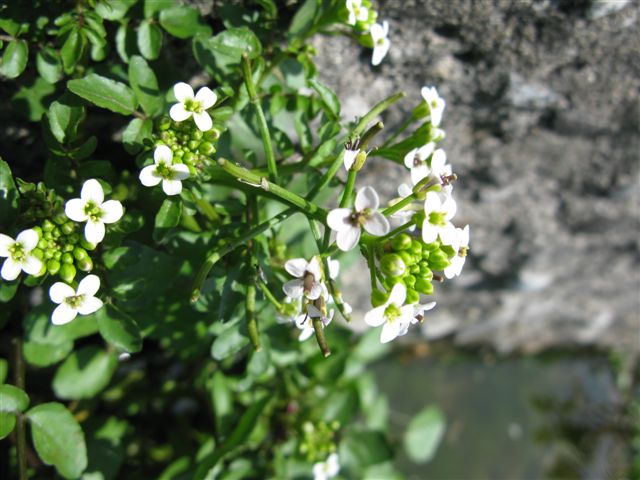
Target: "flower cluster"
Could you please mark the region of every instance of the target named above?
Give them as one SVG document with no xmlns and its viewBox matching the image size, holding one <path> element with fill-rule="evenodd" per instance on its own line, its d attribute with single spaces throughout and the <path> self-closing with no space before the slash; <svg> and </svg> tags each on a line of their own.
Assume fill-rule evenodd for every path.
<svg viewBox="0 0 640 480">
<path fill-rule="evenodd" d="M 345 0 L 345 13 L 346 23 L 352 26 L 356 32 L 364 37 L 362 43 L 373 49 L 371 62 L 374 67 L 380 64 L 388 52 L 390 47 L 390 41 L 388 37 L 389 31 L 389 26 L 387 20 L 376 24 L 377 12 L 373 9 L 370 0 Z"/>
<path fill-rule="evenodd" d="M 339 458 L 336 452 L 336 446 L 334 440 L 335 432 L 339 429 L 340 425 L 335 421 L 330 424 L 320 421 L 314 424 L 306 420 L 302 427 L 302 439 L 300 443 L 300 453 L 306 456 L 308 461 L 315 462 L 312 470 L 314 480 L 327 480 L 336 476 L 340 470 Z"/>
</svg>

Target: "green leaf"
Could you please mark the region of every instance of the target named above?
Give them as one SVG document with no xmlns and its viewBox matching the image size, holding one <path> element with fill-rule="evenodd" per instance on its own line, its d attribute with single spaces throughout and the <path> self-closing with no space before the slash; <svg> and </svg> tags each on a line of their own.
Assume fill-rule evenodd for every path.
<svg viewBox="0 0 640 480">
<path fill-rule="evenodd" d="M 348 424 L 357 410 L 358 404 L 358 396 L 355 388 L 351 384 L 347 387 L 339 390 L 333 390 L 322 404 L 321 413 L 321 417 L 325 422 L 329 423 L 333 421 L 337 421 L 343 425 Z"/>
<path fill-rule="evenodd" d="M 11 413 L 22 412 L 28 408 L 30 400 L 27 394 L 21 389 L 9 384 L 0 385 L 0 412 L 7 413 Z"/>
<path fill-rule="evenodd" d="M 83 160 L 87 158 L 92 155 L 95 151 L 97 147 L 97 139 L 95 136 L 91 136 L 79 146 L 72 149 L 67 152 L 67 155 L 71 158 L 75 160 Z"/>
<path fill-rule="evenodd" d="M 22 85 L 18 92 L 12 98 L 12 105 L 16 111 L 23 115 L 31 121 L 40 121 L 42 117 L 46 112 L 50 101 L 48 97 L 55 92 L 56 87 L 40 77 L 36 77 L 30 86 L 23 81 L 20 82 Z"/>
<path fill-rule="evenodd" d="M 133 118 L 124 130 L 122 135 L 123 145 L 126 151 L 130 154 L 136 154 L 141 151 L 144 145 L 144 140 L 151 137 L 153 126 L 152 120 L 148 119 L 144 120 L 139 118 Z"/>
<path fill-rule="evenodd" d="M 153 17 L 155 13 L 170 9 L 176 6 L 176 0 L 144 0 L 144 15 L 146 19 Z"/>
<path fill-rule="evenodd" d="M 408 137 L 400 142 L 383 149 L 373 150 L 372 155 L 386 158 L 398 163 L 403 163 L 405 155 L 411 150 L 422 146 L 429 142 L 431 129 L 430 122 L 422 125 L 417 129 Z"/>
<path fill-rule="evenodd" d="M 22 40 L 15 40 L 8 43 L 6 47 L 0 63 L 0 74 L 10 79 L 16 78 L 23 72 L 26 67 L 28 58 L 28 45 L 26 41 Z"/>
<path fill-rule="evenodd" d="M 86 39 L 77 29 L 73 29 L 67 37 L 60 51 L 60 54 L 65 73 L 71 74 L 82 57 L 86 44 Z"/>
<path fill-rule="evenodd" d="M 408 426 L 404 436 L 404 444 L 407 454 L 411 460 L 417 463 L 427 463 L 432 459 L 444 435 L 446 428 L 446 424 L 444 415 L 440 409 L 434 406 L 429 406 L 425 408 L 412 419 Z"/>
<path fill-rule="evenodd" d="M 137 32 L 137 44 L 141 53 L 146 59 L 151 60 L 158 59 L 162 45 L 162 30 L 154 23 L 147 21 L 142 21 Z"/>
<path fill-rule="evenodd" d="M 339 100 L 335 92 L 315 78 L 310 78 L 309 83 L 311 86 L 319 95 L 326 109 L 324 110 L 335 120 L 339 120 L 341 107 Z"/>
<path fill-rule="evenodd" d="M 180 198 L 166 198 L 163 203 L 155 218 L 155 227 L 161 229 L 166 229 L 175 227 L 179 224 L 183 205 Z"/>
<path fill-rule="evenodd" d="M 339 447 L 340 464 L 352 470 L 359 471 L 376 464 L 382 463 L 392 458 L 393 453 L 385 437 L 381 432 L 370 430 L 364 430 L 360 431 L 351 431 L 342 440 Z"/>
<path fill-rule="evenodd" d="M 117 357 L 95 346 L 87 346 L 71 354 L 58 369 L 53 379 L 52 387 L 58 397 L 64 399 L 78 399 L 91 398 L 107 386 L 118 365 Z"/>
<path fill-rule="evenodd" d="M 0 157 L 0 224 L 9 223 L 14 220 L 18 207 L 18 191 L 15 185 L 9 165 Z"/>
<path fill-rule="evenodd" d="M 228 57 L 239 63 L 244 52 L 251 59 L 258 57 L 261 53 L 262 49 L 259 39 L 251 30 L 245 27 L 227 29 L 210 39 L 209 45 L 214 54 L 218 54 Z"/>
<path fill-rule="evenodd" d="M 211 379 L 207 383 L 207 388 L 211 395 L 211 399 L 215 414 L 214 416 L 216 424 L 216 432 L 221 435 L 226 435 L 230 428 L 234 410 L 233 395 L 228 381 L 222 372 L 216 371 Z"/>
<path fill-rule="evenodd" d="M 85 108 L 77 104 L 77 102 L 73 102 L 74 98 L 62 99 L 55 101 L 50 105 L 48 112 L 48 118 L 50 129 L 56 140 L 62 144 L 67 143 L 76 139 L 78 127 L 85 117 Z"/>
<path fill-rule="evenodd" d="M 124 312 L 114 307 L 113 305 L 107 304 L 96 313 L 97 320 L 99 331 L 103 338 L 110 344 L 114 346 L 117 350 L 132 353 L 139 352 L 142 348 L 142 338 L 140 330 L 134 319 Z"/>
<path fill-rule="evenodd" d="M 0 440 L 6 438 L 13 430 L 15 426 L 16 422 L 16 416 L 11 413 L 6 413 L 0 412 Z"/>
<path fill-rule="evenodd" d="M 216 360 L 222 360 L 239 352 L 249 344 L 249 338 L 241 330 L 241 324 L 238 322 L 225 330 L 212 344 L 211 353 L 212 357 Z"/>
<path fill-rule="evenodd" d="M 199 12 L 195 8 L 179 6 L 160 11 L 159 21 L 162 27 L 170 34 L 178 38 L 185 39 L 200 33 L 211 34 L 211 29 L 202 22 Z"/>
<path fill-rule="evenodd" d="M 128 22 L 125 19 L 118 28 L 115 39 L 116 41 L 116 50 L 123 62 L 128 63 L 129 59 L 136 51 L 136 41 L 133 30 L 129 26 Z"/>
<path fill-rule="evenodd" d="M 137 0 L 100 0 L 95 7 L 95 12 L 104 19 L 109 20 L 119 20 L 124 17 L 131 6 L 135 4 Z"/>
<path fill-rule="evenodd" d="M 317 11 L 318 5 L 318 0 L 306 0 L 296 13 L 293 18 L 287 35 L 290 37 L 300 36 L 310 29 L 313 24 Z"/>
<path fill-rule="evenodd" d="M 269 337 L 265 335 L 262 338 L 260 351 L 251 350 L 250 359 L 247 365 L 247 373 L 255 378 L 259 377 L 268 371 L 271 364 L 270 345 Z"/>
<path fill-rule="evenodd" d="M 159 94 L 158 82 L 155 73 L 149 66 L 145 59 L 137 55 L 130 58 L 128 73 L 130 85 L 141 106 L 148 115 L 152 116 L 159 112 L 163 107 L 163 96 Z"/>
<path fill-rule="evenodd" d="M 37 367 L 46 367 L 54 364 L 64 359 L 73 349 L 73 341 L 66 341 L 56 344 L 51 344 L 32 341 L 28 341 L 24 343 L 24 357 L 28 364 Z"/>
<path fill-rule="evenodd" d="M 40 76 L 49 83 L 53 84 L 59 81 L 63 76 L 62 64 L 60 54 L 54 49 L 50 47 L 45 47 L 39 51 L 36 57 L 36 66 Z"/>
<path fill-rule="evenodd" d="M 75 94 L 95 105 L 123 115 L 131 115 L 135 110 L 138 104 L 134 92 L 124 84 L 96 74 L 89 74 L 83 78 L 75 80 L 71 80 L 67 82 L 67 88 Z"/>
<path fill-rule="evenodd" d="M 54 465 L 59 474 L 66 478 L 78 478 L 87 467 L 87 453 L 84 435 L 80 426 L 74 417 L 61 403 L 46 403 L 37 406 L 27 412 L 26 416 L 30 423 L 33 443 L 40 458 L 47 464 Z"/>
</svg>

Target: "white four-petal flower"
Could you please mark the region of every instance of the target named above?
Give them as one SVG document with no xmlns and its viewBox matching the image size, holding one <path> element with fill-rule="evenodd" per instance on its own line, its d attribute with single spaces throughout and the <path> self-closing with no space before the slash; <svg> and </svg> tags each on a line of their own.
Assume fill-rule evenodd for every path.
<svg viewBox="0 0 640 480">
<path fill-rule="evenodd" d="M 144 167 L 139 174 L 139 179 L 143 185 L 149 187 L 157 185 L 162 181 L 162 187 L 164 192 L 168 195 L 176 195 L 181 193 L 182 189 L 182 181 L 188 178 L 190 175 L 187 165 L 183 164 L 173 164 L 173 154 L 170 148 L 165 145 L 158 145 L 154 152 L 154 164 Z"/>
<path fill-rule="evenodd" d="M 337 232 L 336 242 L 339 248 L 344 251 L 349 251 L 358 243 L 361 233 L 361 225 L 366 231 L 375 236 L 381 236 L 385 235 L 389 232 L 390 226 L 388 221 L 381 213 L 377 211 L 379 204 L 379 199 L 377 193 L 372 187 L 364 187 L 357 192 L 354 209 L 342 208 L 331 210 L 327 216 L 327 225 L 333 230 Z"/>
<path fill-rule="evenodd" d="M 313 335 L 315 331 L 313 325 L 312 318 L 321 318 L 323 329 L 330 324 L 334 315 L 334 311 L 332 308 L 325 317 L 316 306 L 309 304 L 307 307 L 307 313 L 299 315 L 295 320 L 296 327 L 301 330 L 299 337 L 299 342 L 305 341 Z"/>
<path fill-rule="evenodd" d="M 89 275 L 79 282 L 77 290 L 62 282 L 57 282 L 52 285 L 49 291 L 49 296 L 54 303 L 59 304 L 53 312 L 51 320 L 54 325 L 62 325 L 71 322 L 78 314 L 85 315 L 91 314 L 102 307 L 103 302 L 95 296 L 100 287 L 100 279 L 95 275 Z"/>
<path fill-rule="evenodd" d="M 217 101 L 217 97 L 215 93 L 207 87 L 200 88 L 195 96 L 192 88 L 188 83 L 180 82 L 173 87 L 174 95 L 179 103 L 172 105 L 169 113 L 171 118 L 176 122 L 180 122 L 192 117 L 198 129 L 204 132 L 212 129 L 212 120 L 206 110 L 212 107 Z"/>
<path fill-rule="evenodd" d="M 78 222 L 86 222 L 84 233 L 87 241 L 93 243 L 99 243 L 104 239 L 105 231 L 105 224 L 109 224 L 117 222 L 123 215 L 123 209 L 122 205 L 119 201 L 113 200 L 104 201 L 104 192 L 102 187 L 98 181 L 94 179 L 90 179 L 85 182 L 81 190 L 80 198 L 69 200 L 65 205 L 65 214 L 72 220 Z"/>
<path fill-rule="evenodd" d="M 322 272 L 321 266 L 317 257 L 313 257 L 308 263 L 304 258 L 297 258 L 288 260 L 284 266 L 286 271 L 297 279 L 288 282 L 283 285 L 283 290 L 286 295 L 294 299 L 300 298 L 304 295 L 308 300 L 317 300 L 323 293 Z"/>
<path fill-rule="evenodd" d="M 396 283 L 393 288 L 386 303 L 367 312 L 364 318 L 365 322 L 369 325 L 375 327 L 383 325 L 380 337 L 380 343 L 388 343 L 404 332 L 406 333 L 407 328 L 414 316 L 414 305 L 403 305 L 406 298 L 406 287 L 401 283 Z"/>
<path fill-rule="evenodd" d="M 413 184 L 416 185 L 421 180 L 429 174 L 429 167 L 427 163 L 428 158 L 434 153 L 436 143 L 430 142 L 421 147 L 412 149 L 404 156 L 404 165 L 411 170 L 411 176 Z"/>
<path fill-rule="evenodd" d="M 450 221 L 455 215 L 457 208 L 456 203 L 452 196 L 445 192 L 439 193 L 431 191 L 426 194 L 424 207 L 425 215 L 425 219 L 422 226 L 422 238 L 424 242 L 428 244 L 436 241 L 439 235 L 442 245 L 453 245 L 456 237 L 455 227 Z"/>
<path fill-rule="evenodd" d="M 313 465 L 313 472 L 314 480 L 327 480 L 336 476 L 339 472 L 340 468 L 338 455 L 336 453 L 332 453 L 324 462 L 318 462 Z"/>
<path fill-rule="evenodd" d="M 432 125 L 436 127 L 440 125 L 444 109 L 446 104 L 444 99 L 440 97 L 435 87 L 426 87 L 426 86 L 421 89 L 421 94 L 428 106 L 430 111 L 430 118 Z"/>
<path fill-rule="evenodd" d="M 389 26 L 387 21 L 383 21 L 382 25 L 378 24 L 377 23 L 371 26 L 370 32 L 373 42 L 372 65 L 376 66 L 380 64 L 382 60 L 386 55 L 390 47 L 390 41 L 388 37 Z"/>
<path fill-rule="evenodd" d="M 444 275 L 449 279 L 460 275 L 465 262 L 469 246 L 469 238 L 470 236 L 469 225 L 466 225 L 463 229 L 457 228 L 455 231 L 455 238 L 452 244 L 455 251 L 456 249 L 456 254 L 450 261 L 450 265 L 444 269 Z"/>
<path fill-rule="evenodd" d="M 357 21 L 363 22 L 367 20 L 369 15 L 368 9 L 362 6 L 362 0 L 346 0 L 346 7 L 349 13 L 348 24 L 352 25 L 356 25 Z"/>
<path fill-rule="evenodd" d="M 0 275 L 4 279 L 8 281 L 16 280 L 21 271 L 24 271 L 30 275 L 36 275 L 42 270 L 42 262 L 31 253 L 33 249 L 37 246 L 39 239 L 38 233 L 32 229 L 28 229 L 19 233 L 15 240 L 4 234 L 0 234 L 0 257 L 6 257 Z"/>
</svg>

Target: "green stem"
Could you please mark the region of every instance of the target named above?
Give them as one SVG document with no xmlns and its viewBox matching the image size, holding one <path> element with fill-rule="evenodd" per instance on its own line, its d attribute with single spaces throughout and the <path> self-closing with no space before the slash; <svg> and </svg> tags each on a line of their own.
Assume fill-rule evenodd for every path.
<svg viewBox="0 0 640 480">
<path fill-rule="evenodd" d="M 359 145 L 360 150 L 365 150 L 372 139 L 379 133 L 383 130 L 384 126 L 383 122 L 377 122 L 363 134 L 360 140 Z"/>
<path fill-rule="evenodd" d="M 363 132 L 367 125 L 381 113 L 388 108 L 394 103 L 406 96 L 405 92 L 399 92 L 383 100 L 377 104 L 366 114 L 362 117 L 353 130 L 351 134 L 354 137 L 359 136 Z"/>
<path fill-rule="evenodd" d="M 347 180 L 339 206 L 341 208 L 346 208 L 350 203 L 354 188 L 355 184 L 355 180 L 357 175 L 357 171 L 349 170 Z"/>
<path fill-rule="evenodd" d="M 271 193 L 310 216 L 323 221 L 326 217 L 327 212 L 319 206 L 284 188 L 276 184 L 269 181 L 265 178 L 258 175 L 243 167 L 234 164 L 226 159 L 220 158 L 218 163 L 227 173 L 256 187 Z"/>
<path fill-rule="evenodd" d="M 325 358 L 331 355 L 331 352 L 324 335 L 324 326 L 321 318 L 312 318 L 312 323 L 314 330 L 317 342 Z"/>
<path fill-rule="evenodd" d="M 395 204 L 384 209 L 380 211 L 384 216 L 388 216 L 400 210 L 414 201 L 417 197 L 416 193 L 412 193 Z"/>
<path fill-rule="evenodd" d="M 248 334 L 255 351 L 261 351 L 258 323 L 256 315 L 256 285 L 257 279 L 256 268 L 258 267 L 257 252 L 257 245 L 252 238 L 247 243 L 249 253 L 248 260 L 248 267 L 251 272 L 249 282 L 246 288 L 246 296 L 245 301 L 247 325 Z M 258 208 L 255 194 L 249 194 L 247 197 L 247 222 L 251 227 L 255 228 L 258 219 Z"/>
<path fill-rule="evenodd" d="M 389 232 L 389 233 L 381 237 L 375 237 L 375 240 L 377 244 L 383 244 L 383 242 L 393 237 L 397 234 L 402 232 L 414 224 L 414 223 L 413 219 L 406 223 Z"/>
<path fill-rule="evenodd" d="M 277 224 L 286 219 L 296 212 L 296 208 L 289 208 L 253 228 L 216 250 L 209 254 L 206 260 L 201 267 L 197 274 L 192 287 L 191 300 L 193 302 L 197 301 L 201 293 L 202 286 L 210 271 L 217 262 L 226 255 L 241 245 L 252 239 L 258 235 L 268 230 Z"/>
<path fill-rule="evenodd" d="M 278 301 L 268 287 L 263 281 L 259 280 L 257 283 L 260 288 L 267 299 L 275 306 L 278 311 L 282 310 L 282 306 L 281 302 Z"/>
<path fill-rule="evenodd" d="M 373 292 L 377 287 L 376 277 L 375 274 L 376 270 L 375 266 L 374 249 L 370 246 L 366 246 L 366 254 L 367 262 L 370 273 L 370 278 L 371 288 Z"/>
<path fill-rule="evenodd" d="M 27 472 L 26 439 L 26 431 L 24 414 L 19 413 L 16 417 L 16 444 L 18 465 L 19 477 L 20 480 L 27 480 L 28 477 Z M 16 387 L 26 391 L 25 384 L 25 367 L 23 355 L 22 340 L 19 338 L 14 339 L 15 355 L 15 366 L 14 379 Z"/>
<path fill-rule="evenodd" d="M 256 113 L 259 129 L 262 139 L 270 179 L 274 182 L 278 182 L 278 173 L 271 139 L 265 115 L 260 102 L 260 99 L 257 94 L 253 80 L 250 63 L 247 55 L 245 52 L 242 56 L 242 66 L 245 83 L 251 104 L 254 106 Z"/>
</svg>

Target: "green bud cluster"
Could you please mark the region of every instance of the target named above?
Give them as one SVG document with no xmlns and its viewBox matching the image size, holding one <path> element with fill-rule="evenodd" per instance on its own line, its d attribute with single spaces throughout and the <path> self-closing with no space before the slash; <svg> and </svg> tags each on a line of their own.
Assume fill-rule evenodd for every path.
<svg viewBox="0 0 640 480">
<path fill-rule="evenodd" d="M 168 117 L 161 117 L 156 124 L 156 137 L 159 143 L 166 145 L 172 150 L 174 162 L 178 162 L 183 163 L 188 166 L 192 176 L 198 175 L 204 168 L 210 160 L 211 156 L 216 152 L 216 145 L 222 131 L 216 125 L 210 130 L 206 132 L 200 131 L 193 122 L 175 122 Z"/>
<path fill-rule="evenodd" d="M 407 291 L 406 304 L 418 303 L 420 299 L 420 294 L 430 295 L 434 292 L 433 282 L 434 271 L 444 270 L 450 263 L 449 259 L 453 256 L 453 248 L 440 245 L 439 241 L 427 244 L 420 239 L 412 237 L 403 232 L 386 243 L 384 247 L 384 252 L 379 259 L 380 271 L 384 277 L 381 283 L 386 291 L 373 290 L 371 300 L 372 304 L 375 308 L 385 303 L 391 290 L 396 283 L 401 283 L 405 285 Z"/>
<path fill-rule="evenodd" d="M 32 254 L 43 262 L 43 268 L 40 275 L 47 273 L 59 276 L 64 282 L 69 284 L 74 280 L 78 270 L 89 273 L 93 268 L 93 262 L 87 251 L 96 249 L 96 245 L 86 241 L 82 232 L 78 232 L 75 222 L 71 221 L 63 214 L 58 214 L 51 220 L 45 219 L 40 226 L 32 227 L 39 234 L 39 241 L 37 247 L 33 250 Z"/>
<path fill-rule="evenodd" d="M 336 452 L 336 445 L 334 441 L 335 434 L 340 427 L 339 422 L 335 421 L 329 424 L 320 420 L 314 424 L 313 422 L 305 421 L 302 427 L 303 434 L 299 449 L 300 453 L 306 457 L 307 461 L 312 462 L 324 461 L 332 453 Z"/>
<path fill-rule="evenodd" d="M 18 188 L 21 194 L 20 205 L 20 217 L 23 222 L 28 223 L 35 223 L 44 218 L 48 218 L 61 208 L 62 202 L 61 198 L 57 196 L 54 190 L 47 188 L 43 182 L 36 184 L 17 179 Z"/>
</svg>

